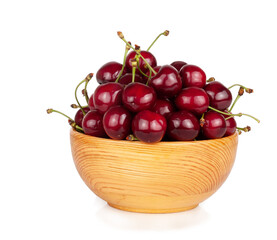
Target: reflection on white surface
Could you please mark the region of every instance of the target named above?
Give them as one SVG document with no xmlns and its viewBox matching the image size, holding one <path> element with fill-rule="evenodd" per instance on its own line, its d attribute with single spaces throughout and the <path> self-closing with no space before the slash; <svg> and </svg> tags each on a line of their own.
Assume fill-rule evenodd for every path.
<svg viewBox="0 0 277 240">
<path fill-rule="evenodd" d="M 185 228 L 201 224 L 206 221 L 207 221 L 210 216 L 201 206 L 199 206 L 191 210 L 183 212 L 162 214 L 155 214 L 137 213 L 124 211 L 113 208 L 106 204 L 95 214 L 97 218 L 104 223 L 116 228 L 132 230 L 173 230 Z"/>
</svg>

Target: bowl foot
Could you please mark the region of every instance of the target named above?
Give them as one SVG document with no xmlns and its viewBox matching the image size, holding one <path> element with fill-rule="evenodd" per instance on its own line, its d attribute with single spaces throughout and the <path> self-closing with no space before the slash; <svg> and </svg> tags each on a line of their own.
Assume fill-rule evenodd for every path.
<svg viewBox="0 0 277 240">
<path fill-rule="evenodd" d="M 126 207 L 114 204 L 108 203 L 108 205 L 114 208 L 125 211 L 141 213 L 170 213 L 181 212 L 193 209 L 197 207 L 199 205 L 197 204 L 195 205 L 182 208 L 163 209 L 152 209 L 134 208 Z"/>
</svg>

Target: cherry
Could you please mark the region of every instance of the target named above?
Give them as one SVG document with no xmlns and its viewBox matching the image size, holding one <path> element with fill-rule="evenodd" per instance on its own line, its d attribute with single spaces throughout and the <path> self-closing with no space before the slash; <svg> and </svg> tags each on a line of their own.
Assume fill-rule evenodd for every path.
<svg viewBox="0 0 277 240">
<path fill-rule="evenodd" d="M 105 131 L 104 131 L 102 119 L 103 117 L 101 113 L 99 111 L 95 110 L 90 110 L 84 117 L 82 123 L 83 130 L 85 134 L 97 137 L 105 137 L 106 135 Z"/>
<path fill-rule="evenodd" d="M 132 82 L 132 73 L 126 73 L 125 75 L 120 78 L 118 82 L 124 85 L 126 85 Z M 145 84 L 148 81 L 144 79 L 140 76 L 141 75 L 135 74 L 135 80 L 133 81 L 138 82 L 140 82 Z"/>
<path fill-rule="evenodd" d="M 209 103 L 209 98 L 207 94 L 203 89 L 195 87 L 189 87 L 181 90 L 181 91 L 178 95 L 175 100 L 175 103 L 178 109 L 183 110 L 187 110 L 197 115 L 201 115 L 203 113 L 208 109 Z"/>
<path fill-rule="evenodd" d="M 205 137 L 211 139 L 220 138 L 224 136 L 226 132 L 226 122 L 224 117 L 222 114 L 212 111 L 208 111 L 204 116 L 204 124 L 202 128 L 203 134 Z"/>
<path fill-rule="evenodd" d="M 180 73 L 183 83 L 183 87 L 196 87 L 203 88 L 206 84 L 206 75 L 204 71 L 199 67 L 194 65 L 185 65 L 181 68 Z"/>
<path fill-rule="evenodd" d="M 161 68 L 161 66 L 157 66 L 153 68 L 157 73 L 158 73 Z M 146 74 L 148 77 L 144 76 L 143 76 L 147 81 L 148 79 L 150 75 L 150 71 L 149 69 L 146 73 Z M 156 74 L 155 75 L 152 71 L 151 73 L 151 78 L 155 76 Z"/>
<path fill-rule="evenodd" d="M 198 119 L 191 113 L 185 110 L 180 111 L 172 113 L 168 119 L 168 124 L 167 133 L 170 138 L 174 140 L 186 141 L 195 139 L 198 135 L 200 130 L 200 125 Z"/>
<path fill-rule="evenodd" d="M 151 109 L 154 104 L 156 100 L 156 94 L 153 88 L 149 87 L 144 84 L 134 82 L 136 83 L 131 83 L 127 85 L 123 91 L 122 96 L 122 101 L 125 107 L 132 112 L 138 112 L 144 110 Z"/>
<path fill-rule="evenodd" d="M 152 68 L 153 68 L 158 65 L 156 59 L 153 54 L 147 51 L 140 51 L 140 53 Z M 134 51 L 132 51 L 127 55 L 126 60 L 126 68 L 128 72 L 132 72 L 132 64 L 131 60 L 135 58 L 137 53 Z M 148 70 L 148 68 L 146 64 L 142 58 L 139 58 L 139 61 L 138 66 L 143 73 L 145 74 Z M 137 73 L 140 73 L 138 70 Z"/>
<path fill-rule="evenodd" d="M 157 113 L 165 117 L 166 118 L 174 111 L 174 107 L 172 103 L 168 100 L 162 99 L 157 99 L 155 104 L 152 109 L 152 111 Z"/>
<path fill-rule="evenodd" d="M 123 86 L 122 85 L 118 83 L 110 82 L 111 83 L 107 83 L 99 85 L 95 90 L 94 94 L 93 95 L 93 100 L 95 108 L 101 113 L 103 114 L 112 106 L 116 105 L 120 105 L 122 101 L 121 102 Z"/>
<path fill-rule="evenodd" d="M 98 83 L 101 84 L 109 82 L 115 82 L 121 70 L 123 65 L 117 62 L 113 61 L 112 61 L 105 64 L 98 70 L 96 74 L 96 78 Z M 125 68 L 123 71 L 123 74 L 127 73 L 126 72 Z"/>
<path fill-rule="evenodd" d="M 161 115 L 157 113 L 152 112 L 148 110 L 144 110 L 138 113 L 137 113 L 132 122 L 132 130 L 134 135 L 141 141 L 149 143 L 153 143 L 161 141 L 164 136 L 166 131 L 167 125 L 166 119 Z"/>
<path fill-rule="evenodd" d="M 184 65 L 187 65 L 187 63 L 182 61 L 175 61 L 170 64 L 171 65 L 176 68 L 178 72 L 179 72 Z"/>
<path fill-rule="evenodd" d="M 131 123 L 132 117 L 130 113 L 124 107 L 120 106 L 114 106 L 109 109 L 104 115 L 103 120 L 103 125 L 106 133 L 110 138 L 120 140 L 125 139 L 129 134 L 131 130 Z"/>
<path fill-rule="evenodd" d="M 80 109 L 76 112 L 74 120 L 77 125 L 81 127 L 82 127 L 82 121 L 84 117 L 83 111 Z M 90 108 L 89 107 L 85 107 L 84 109 L 83 107 L 84 112 L 86 113 L 90 111 Z"/>
<path fill-rule="evenodd" d="M 226 131 L 225 136 L 229 136 L 235 133 L 236 129 L 237 129 L 237 125 L 235 120 L 234 117 L 228 116 L 230 115 L 225 115 L 223 114 L 224 117 L 226 122 Z M 226 110 L 223 112 L 229 113 L 230 113 L 230 112 Z"/>
<path fill-rule="evenodd" d="M 88 108 L 89 106 L 90 110 L 94 110 L 95 109 L 93 97 L 93 93 L 89 99 L 88 104 Z"/>
<path fill-rule="evenodd" d="M 227 109 L 230 105 L 232 101 L 232 95 L 229 89 L 227 88 L 221 83 L 217 81 L 212 81 L 214 82 L 211 82 L 204 87 L 204 89 L 207 93 L 209 97 L 211 107 L 215 108 L 219 110 L 223 110 Z"/>
<path fill-rule="evenodd" d="M 173 66 L 169 65 L 165 65 L 160 68 L 160 69 L 158 73 L 152 78 L 151 78 L 149 82 L 149 86 L 153 87 L 159 96 L 160 95 L 167 97 L 172 97 L 176 95 L 181 90 L 182 86 L 182 81 L 178 72 Z"/>
</svg>

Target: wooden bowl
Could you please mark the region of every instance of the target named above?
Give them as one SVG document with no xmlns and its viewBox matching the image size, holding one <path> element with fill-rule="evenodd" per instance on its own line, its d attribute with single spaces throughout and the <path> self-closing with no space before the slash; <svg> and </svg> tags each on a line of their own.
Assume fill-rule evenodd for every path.
<svg viewBox="0 0 277 240">
<path fill-rule="evenodd" d="M 238 134 L 236 133 L 231 136 L 212 140 L 192 141 L 184 142 L 180 141 L 164 142 L 149 144 L 138 141 L 115 140 L 93 137 L 71 130 L 70 135 L 72 153 L 75 165 L 81 177 L 88 187 L 98 196 L 104 200 L 111 206 L 123 210 L 136 212 L 153 213 L 166 213 L 184 211 L 194 208 L 200 203 L 216 192 L 226 179 L 230 172 L 235 159 L 238 141 Z"/>
</svg>

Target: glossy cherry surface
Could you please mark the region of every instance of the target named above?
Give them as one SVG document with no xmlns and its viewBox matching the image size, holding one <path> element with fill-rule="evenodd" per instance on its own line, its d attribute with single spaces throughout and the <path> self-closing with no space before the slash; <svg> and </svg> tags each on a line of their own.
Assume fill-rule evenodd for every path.
<svg viewBox="0 0 277 240">
<path fill-rule="evenodd" d="M 236 122 L 234 118 L 235 117 L 228 118 L 231 116 L 225 115 L 223 114 L 224 117 L 226 122 L 226 131 L 225 136 L 229 136 L 235 133 L 237 126 Z M 223 111 L 229 113 L 231 113 L 227 111 L 227 110 Z M 226 119 L 227 118 L 229 119 Z"/>
<path fill-rule="evenodd" d="M 164 96 L 167 97 L 172 97 L 179 93 L 182 87 L 182 81 L 178 72 L 173 66 L 169 65 L 165 65 L 160 68 L 160 69 L 158 73 L 152 78 L 151 78 L 149 82 L 149 86 L 153 87 L 158 95 Z"/>
<path fill-rule="evenodd" d="M 122 85 L 118 83 L 106 83 L 100 85 L 96 88 L 94 93 L 93 96 L 93 100 L 95 108 L 101 113 L 104 114 L 111 106 L 120 105 L 122 102 L 122 97 L 123 85 Z"/>
<path fill-rule="evenodd" d="M 105 64 L 98 70 L 96 74 L 96 78 L 98 83 L 101 84 L 109 82 L 115 82 L 121 70 L 123 65 L 117 62 L 113 61 Z M 126 70 L 124 68 L 123 74 L 127 73 L 126 72 Z"/>
<path fill-rule="evenodd" d="M 187 63 L 183 61 L 175 61 L 170 64 L 171 65 L 176 68 L 178 72 L 179 72 L 184 65 L 187 65 Z"/>
<path fill-rule="evenodd" d="M 152 109 L 152 111 L 157 113 L 165 117 L 166 119 L 169 115 L 169 114 L 173 112 L 174 111 L 174 107 L 172 103 L 168 100 L 162 99 L 157 99 L 155 104 Z"/>
<path fill-rule="evenodd" d="M 210 106 L 222 111 L 228 108 L 230 105 L 232 101 L 232 95 L 229 89 L 227 88 L 221 83 L 217 81 L 212 81 L 214 82 L 211 82 L 204 87 L 204 89 L 207 93 L 209 97 L 210 101 Z"/>
<path fill-rule="evenodd" d="M 162 66 L 157 66 L 153 68 L 156 72 L 157 73 L 158 73 Z M 149 77 L 150 75 L 150 71 L 149 69 L 146 73 L 146 74 L 148 77 L 144 76 L 143 76 L 146 80 L 147 81 Z M 156 74 L 155 75 L 152 71 L 151 73 L 151 78 L 153 78 Z"/>
<path fill-rule="evenodd" d="M 226 122 L 224 117 L 222 114 L 212 111 L 207 111 L 209 112 L 205 113 L 204 118 L 205 122 L 202 128 L 203 135 L 207 138 L 210 139 L 220 138 L 224 136 L 226 132 Z"/>
<path fill-rule="evenodd" d="M 126 85 L 132 82 L 132 73 L 127 73 L 121 77 L 118 82 L 124 85 Z M 144 79 L 144 78 L 137 74 L 135 74 L 135 78 L 134 82 L 138 82 L 146 84 L 145 83 L 148 81 Z"/>
<path fill-rule="evenodd" d="M 122 101 L 124 105 L 129 111 L 134 112 L 138 112 L 144 110 L 151 109 L 153 106 L 156 100 L 156 94 L 153 88 L 152 88 L 141 83 L 129 83 L 124 89 L 122 95 Z"/>
<path fill-rule="evenodd" d="M 193 114 L 185 110 L 173 113 L 169 116 L 168 121 L 167 134 L 171 139 L 176 140 L 183 141 L 187 141 L 195 139 L 198 135 L 200 130 L 200 126 L 199 121 Z"/>
<path fill-rule="evenodd" d="M 132 117 L 130 112 L 123 107 L 121 106 L 114 106 L 109 109 L 104 115 L 103 120 L 103 125 L 106 133 L 110 138 L 120 140 L 124 139 L 130 134 L 131 128 L 131 123 Z"/>
<path fill-rule="evenodd" d="M 102 121 L 103 117 L 101 113 L 100 113 L 96 110 L 92 110 L 88 112 L 83 119 L 82 123 L 82 127 L 84 131 L 85 134 L 97 137 L 105 137 L 106 135 L 106 134 L 103 127 L 103 123 Z"/>
<path fill-rule="evenodd" d="M 93 97 L 93 94 L 92 94 L 89 99 L 88 106 L 90 109 L 90 110 L 94 110 L 95 109 Z"/>
<path fill-rule="evenodd" d="M 180 75 L 182 79 L 183 85 L 183 87 L 196 87 L 203 88 L 206 84 L 206 75 L 204 71 L 199 67 L 194 65 L 185 65 L 181 68 L 180 73 Z"/>
<path fill-rule="evenodd" d="M 82 111 L 80 108 L 76 113 L 74 119 L 75 123 L 79 126 L 82 127 L 82 121 L 84 116 Z M 86 113 L 90 111 L 90 108 L 88 107 L 84 108 L 83 109 L 85 113 Z"/>
<path fill-rule="evenodd" d="M 134 135 L 141 141 L 149 143 L 153 143 L 161 141 L 164 136 L 166 131 L 167 125 L 166 119 L 161 115 L 157 113 L 152 112 L 148 110 L 144 110 L 144 111 L 139 112 L 134 118 L 132 122 L 132 130 Z"/>
<path fill-rule="evenodd" d="M 157 61 L 153 54 L 150 52 L 142 50 L 140 53 L 152 68 L 154 68 L 156 65 L 157 67 Z M 128 72 L 132 72 L 132 62 L 131 60 L 135 58 L 136 54 L 136 52 L 134 51 L 132 51 L 127 55 L 126 60 L 126 68 Z M 148 68 L 146 64 L 142 58 L 139 58 L 139 63 L 138 65 L 142 72 L 145 73 L 148 71 Z M 140 74 L 139 70 L 137 70 L 136 73 Z"/>
<path fill-rule="evenodd" d="M 201 115 L 203 113 L 208 109 L 209 103 L 209 99 L 207 94 L 203 89 L 195 87 L 189 87 L 181 90 L 181 91 L 178 95 L 175 100 L 175 103 L 178 109 L 183 110 L 187 110 L 197 115 Z"/>
</svg>

